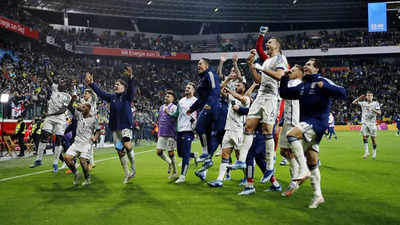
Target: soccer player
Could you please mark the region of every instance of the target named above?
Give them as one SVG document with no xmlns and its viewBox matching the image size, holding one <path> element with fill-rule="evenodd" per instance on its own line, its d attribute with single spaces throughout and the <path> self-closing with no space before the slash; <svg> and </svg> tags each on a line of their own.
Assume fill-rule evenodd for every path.
<svg viewBox="0 0 400 225">
<path fill-rule="evenodd" d="M 90 149 L 93 142 L 98 139 L 98 137 L 100 134 L 100 129 L 96 117 L 90 113 L 91 109 L 91 105 L 87 103 L 80 104 L 76 106 L 76 111 L 73 106 L 74 98 L 73 98 L 68 108 L 74 115 L 77 120 L 77 127 L 75 140 L 73 144 L 69 147 L 65 155 L 65 161 L 67 165 L 71 170 L 74 175 L 74 179 L 73 184 L 77 185 L 79 181 L 79 174 L 75 166 L 74 157 L 79 156 L 80 163 L 84 174 L 85 180 L 82 184 L 83 186 L 91 183 L 89 172 L 89 167 Z"/>
<path fill-rule="evenodd" d="M 345 98 L 346 94 L 344 88 L 337 85 L 330 80 L 325 78 L 320 75 L 321 65 L 318 59 L 310 58 L 304 66 L 304 73 L 303 82 L 293 87 L 288 87 L 289 80 L 289 76 L 286 75 L 282 77 L 280 85 L 280 95 L 286 99 L 299 99 L 300 111 L 300 124 L 287 132 L 287 138 L 291 148 L 299 165 L 299 170 L 297 174 L 297 178 L 292 180 L 301 182 L 305 180 L 310 174 L 306 167 L 311 171 L 311 182 L 314 194 L 309 208 L 317 208 L 324 200 L 321 189 L 321 177 L 318 165 L 319 144 L 324 132 L 328 127 L 328 117 L 331 105 L 331 98 Z M 307 159 L 307 166 L 305 166 L 304 153 Z"/>
<path fill-rule="evenodd" d="M 373 96 L 372 92 L 368 91 L 366 95 L 362 95 L 353 101 L 352 104 L 357 104 L 361 106 L 362 114 L 362 121 L 361 133 L 363 138 L 364 148 L 364 155 L 362 156 L 365 160 L 369 156 L 368 143 L 368 137 L 371 136 L 373 147 L 372 158 L 375 159 L 376 157 L 376 152 L 377 148 L 376 141 L 377 130 L 376 121 L 376 116 L 381 115 L 381 111 L 379 103 L 377 101 L 373 101 Z"/>
<path fill-rule="evenodd" d="M 290 165 L 289 171 L 292 179 L 296 177 L 296 173 L 298 169 L 298 164 L 294 156 L 287 138 L 287 132 L 293 128 L 299 125 L 300 121 L 300 111 L 299 100 L 293 100 L 287 99 L 285 101 L 283 119 L 283 125 L 281 133 L 282 136 L 280 140 L 280 153 L 283 157 L 289 161 Z M 299 85 L 303 76 L 303 67 L 299 65 L 294 65 L 287 73 L 290 79 L 288 83 L 289 87 L 293 87 Z M 290 196 L 298 187 L 298 182 L 292 180 L 289 185 L 286 191 L 282 192 L 282 196 Z"/>
<path fill-rule="evenodd" d="M 55 132 L 56 137 L 55 142 L 55 150 L 53 164 L 53 171 L 56 172 L 58 171 L 58 160 L 60 155 L 62 151 L 62 143 L 64 132 L 66 128 L 66 118 L 65 114 L 68 105 L 72 97 L 66 92 L 66 83 L 63 79 L 59 79 L 58 84 L 55 83 L 50 75 L 46 67 L 46 78 L 49 85 L 51 85 L 51 94 L 50 98 L 48 102 L 48 107 L 47 112 L 44 116 L 43 126 L 40 137 L 40 141 L 38 149 L 38 153 L 36 159 L 33 164 L 30 165 L 30 169 L 41 165 L 44 151 L 49 140 Z"/>
<path fill-rule="evenodd" d="M 208 161 L 204 163 L 208 163 L 210 167 L 212 164 L 211 158 L 216 148 L 214 150 L 211 140 L 212 129 L 218 119 L 218 115 L 220 111 L 220 105 L 219 101 L 220 93 L 220 80 L 217 74 L 210 67 L 208 59 L 204 58 L 199 60 L 197 67 L 198 72 L 201 79 L 198 87 L 196 91 L 198 93 L 199 97 L 196 102 L 192 105 L 186 113 L 189 115 L 193 113 L 194 111 L 201 110 L 199 114 L 195 129 L 204 145 L 207 146 L 208 156 Z M 204 170 L 199 173 L 195 174 L 202 179 Z"/>
<path fill-rule="evenodd" d="M 192 116 L 187 115 L 186 112 L 190 107 L 197 99 L 194 95 L 195 87 L 195 83 L 189 82 L 185 88 L 185 97 L 179 100 L 178 107 L 177 132 L 177 148 L 178 156 L 182 158 L 182 163 L 181 174 L 175 183 L 181 183 L 185 182 L 185 179 L 189 165 L 189 161 L 191 157 L 196 159 L 195 154 L 191 152 L 191 144 L 194 139 L 193 124 L 195 123 L 196 113 L 194 112 Z"/>
<path fill-rule="evenodd" d="M 125 184 L 136 175 L 134 152 L 131 140 L 132 138 L 132 131 L 133 119 L 131 107 L 131 103 L 134 97 L 134 85 L 132 67 L 127 66 L 124 73 L 128 75 L 128 83 L 121 79 L 117 80 L 114 85 L 114 94 L 104 92 L 94 82 L 93 77 L 90 73 L 86 73 L 85 80 L 86 84 L 91 87 L 94 92 L 102 99 L 110 104 L 109 126 L 113 136 L 114 145 L 119 157 L 125 176 L 123 182 Z M 128 167 L 128 158 L 132 168 Z"/>
<path fill-rule="evenodd" d="M 335 121 L 334 117 L 332 113 L 330 113 L 329 116 L 329 120 L 328 124 L 329 122 L 328 135 L 329 135 L 328 139 L 331 140 L 332 135 L 334 135 L 334 138 L 337 139 L 337 137 L 334 127 L 335 129 Z"/>
<path fill-rule="evenodd" d="M 264 61 L 262 67 L 255 63 L 254 65 L 255 55 L 252 51 L 247 61 L 254 80 L 261 85 L 260 86 L 257 96 L 254 102 L 251 106 L 247 117 L 243 144 L 240 149 L 240 158 L 232 165 L 232 169 L 244 169 L 246 166 L 245 160 L 248 152 L 252 144 L 254 131 L 258 124 L 262 123 L 262 129 L 266 139 L 266 146 L 267 170 L 265 176 L 266 180 L 270 179 L 274 173 L 274 159 L 275 157 L 274 146 L 273 127 L 277 117 L 276 112 L 278 101 L 278 83 L 284 73 L 288 68 L 286 57 L 281 54 L 281 45 L 278 38 L 272 38 L 267 41 L 266 45 L 269 56 L 269 58 Z M 256 70 L 260 71 L 261 75 L 256 71 Z"/>
<path fill-rule="evenodd" d="M 164 104 L 160 108 L 159 112 L 158 127 L 158 132 L 157 151 L 157 155 L 166 162 L 168 163 L 168 173 L 171 175 L 167 178 L 172 179 L 177 178 L 178 175 L 177 170 L 176 158 L 174 154 L 174 150 L 176 149 L 176 125 L 177 127 L 175 114 L 177 111 L 177 105 L 173 104 L 174 98 L 174 94 L 172 90 L 167 90 L 165 94 L 164 100 Z M 164 151 L 168 151 L 168 157 Z"/>
<path fill-rule="evenodd" d="M 228 94 L 229 104 L 228 114 L 226 120 L 225 128 L 225 132 L 222 143 L 222 151 L 221 158 L 222 158 L 220 166 L 218 178 L 214 181 L 209 182 L 208 185 L 212 187 L 223 187 L 223 180 L 225 176 L 225 173 L 229 164 L 229 159 L 231 154 L 233 150 L 238 150 L 243 140 L 243 127 L 245 120 L 245 116 L 239 114 L 238 111 L 240 107 L 249 107 L 250 103 L 250 98 L 244 95 L 246 90 L 245 89 L 245 84 L 242 82 L 237 82 L 235 91 L 230 90 L 226 87 L 229 82 L 233 79 L 233 76 L 229 76 L 222 84 L 221 87 L 224 95 Z"/>
<path fill-rule="evenodd" d="M 81 103 L 84 104 L 90 104 L 91 108 L 90 109 L 90 115 L 96 118 L 97 114 L 97 97 L 95 93 L 90 89 L 86 89 L 83 94 L 83 98 L 81 99 Z M 90 145 L 89 154 L 90 155 L 89 162 L 89 168 L 95 168 L 96 166 L 94 160 L 94 145 L 93 143 Z M 96 142 L 97 142 L 97 140 L 93 141 Z"/>
<path fill-rule="evenodd" d="M 397 131 L 396 136 L 399 136 L 400 134 L 400 117 L 399 113 L 396 113 L 395 118 L 394 116 L 394 120 L 396 123 Z"/>
</svg>

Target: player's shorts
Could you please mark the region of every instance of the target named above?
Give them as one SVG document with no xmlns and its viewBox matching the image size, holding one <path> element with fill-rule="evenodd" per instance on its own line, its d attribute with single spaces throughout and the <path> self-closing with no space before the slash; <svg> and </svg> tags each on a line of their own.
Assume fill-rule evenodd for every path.
<svg viewBox="0 0 400 225">
<path fill-rule="evenodd" d="M 279 146 L 280 144 L 280 148 L 289 149 L 290 149 L 290 145 L 287 138 L 287 132 L 291 129 L 295 127 L 291 124 L 284 123 L 282 128 L 280 136 L 280 140 L 278 141 L 280 141 Z"/>
<path fill-rule="evenodd" d="M 129 138 L 129 140 L 132 140 L 132 129 L 126 128 L 118 131 L 113 131 L 112 133 L 113 137 L 114 145 L 118 142 L 122 141 L 123 138 L 126 137 L 124 138 Z"/>
<path fill-rule="evenodd" d="M 243 132 L 239 131 L 227 130 L 226 131 L 223 137 L 222 144 L 222 149 L 231 148 L 235 150 L 239 150 L 239 147 L 242 145 L 243 141 Z"/>
<path fill-rule="evenodd" d="M 57 135 L 63 136 L 66 128 L 66 120 L 64 115 L 60 115 L 58 116 L 50 116 L 45 118 L 42 129 L 47 132 L 51 134 L 55 134 L 54 133 Z"/>
<path fill-rule="evenodd" d="M 309 151 L 307 150 L 311 149 L 316 152 L 319 153 L 319 143 L 315 140 L 317 139 L 317 135 L 313 129 L 313 126 L 305 122 L 300 122 L 299 127 L 301 130 L 303 134 L 303 140 L 302 142 L 304 151 Z"/>
<path fill-rule="evenodd" d="M 74 142 L 68 149 L 66 153 L 66 154 L 71 155 L 75 157 L 76 155 L 80 154 L 80 157 L 87 159 L 90 159 L 90 152 L 91 144 L 89 143 L 80 143 Z"/>
<path fill-rule="evenodd" d="M 273 126 L 276 120 L 277 114 L 277 106 L 278 98 L 276 97 L 263 97 L 257 96 L 250 108 L 249 111 L 247 118 L 251 119 L 252 118 L 260 119 L 260 122 L 263 123 Z"/>
<path fill-rule="evenodd" d="M 361 131 L 362 136 L 371 136 L 376 137 L 377 135 L 377 128 L 376 124 L 362 124 Z"/>
<path fill-rule="evenodd" d="M 161 150 L 174 151 L 176 148 L 176 140 L 172 137 L 158 137 L 157 146 L 156 148 Z"/>
</svg>

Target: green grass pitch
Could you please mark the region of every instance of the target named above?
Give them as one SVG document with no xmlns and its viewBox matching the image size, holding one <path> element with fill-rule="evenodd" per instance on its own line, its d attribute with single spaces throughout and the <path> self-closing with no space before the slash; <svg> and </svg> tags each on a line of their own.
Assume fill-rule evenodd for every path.
<svg viewBox="0 0 400 225">
<path fill-rule="evenodd" d="M 187 183 L 176 185 L 168 180 L 167 165 L 156 156 L 153 146 L 136 147 L 137 175 L 129 185 L 122 184 L 123 174 L 119 161 L 114 151 L 110 149 L 96 151 L 96 160 L 102 160 L 92 172 L 92 184 L 84 187 L 72 185 L 72 176 L 61 171 L 57 174 L 43 170 L 50 170 L 52 156 L 47 156 L 43 166 L 32 169 L 27 167 L 34 159 L 17 159 L 0 162 L 0 224 L 9 225 L 17 224 L 48 225 L 93 224 L 99 225 L 128 224 L 145 225 L 149 224 L 194 225 L 248 224 L 297 225 L 303 224 L 384 225 L 400 225 L 400 186 L 399 166 L 400 138 L 392 131 L 384 131 L 378 133 L 378 155 L 376 161 L 369 158 L 365 160 L 361 159 L 363 153 L 362 142 L 359 132 L 338 132 L 339 140 L 322 140 L 320 157 L 321 159 L 322 189 L 326 202 L 317 209 L 308 209 L 307 206 L 313 196 L 309 180 L 292 196 L 288 198 L 281 197 L 279 193 L 269 193 L 263 192 L 269 185 L 258 184 L 261 175 L 258 169 L 256 175 L 256 194 L 251 196 L 237 196 L 242 188 L 238 184 L 243 175 L 241 171 L 233 171 L 233 181 L 226 181 L 224 188 L 212 189 L 195 177 L 193 161 L 187 177 Z M 285 190 L 289 180 L 288 167 L 282 167 L 277 164 L 277 178 Z M 207 179 L 212 180 L 216 178 L 220 159 L 216 159 L 214 167 L 209 171 Z M 4 181 L 7 178 L 41 171 L 45 172 Z M 193 146 L 194 151 L 201 151 L 198 141 Z"/>
</svg>

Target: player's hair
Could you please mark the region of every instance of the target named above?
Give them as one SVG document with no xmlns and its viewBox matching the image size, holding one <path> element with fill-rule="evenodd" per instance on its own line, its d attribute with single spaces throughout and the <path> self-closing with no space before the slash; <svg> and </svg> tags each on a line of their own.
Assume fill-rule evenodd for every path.
<svg viewBox="0 0 400 225">
<path fill-rule="evenodd" d="M 91 104 L 87 103 L 83 104 L 89 108 L 90 111 L 91 107 Z"/>
<path fill-rule="evenodd" d="M 367 91 L 366 94 L 374 94 L 370 91 Z"/>
<path fill-rule="evenodd" d="M 187 85 L 189 85 L 193 87 L 194 90 L 196 88 L 194 83 L 192 82 L 188 82 Z"/>
<path fill-rule="evenodd" d="M 126 90 L 128 86 L 127 82 L 122 79 L 117 79 L 116 83 L 117 82 L 118 82 L 122 84 L 125 88 Z"/>
<path fill-rule="evenodd" d="M 315 58 L 310 58 L 309 61 L 313 61 L 314 63 L 314 67 L 319 69 L 321 72 L 322 66 L 322 64 L 319 59 Z"/>
<path fill-rule="evenodd" d="M 272 39 L 276 40 L 276 41 L 279 45 L 279 51 L 282 55 L 282 42 L 280 38 L 278 37 L 273 37 L 269 38 Z"/>
<path fill-rule="evenodd" d="M 175 98 L 174 92 L 171 90 L 166 90 L 166 96 L 168 94 L 173 96 Z"/>
<path fill-rule="evenodd" d="M 207 65 L 210 65 L 210 59 L 203 57 L 199 60 L 203 60 Z"/>
<path fill-rule="evenodd" d="M 300 64 L 295 64 L 294 67 L 297 67 L 302 73 L 303 71 L 303 66 L 299 65 Z"/>
</svg>

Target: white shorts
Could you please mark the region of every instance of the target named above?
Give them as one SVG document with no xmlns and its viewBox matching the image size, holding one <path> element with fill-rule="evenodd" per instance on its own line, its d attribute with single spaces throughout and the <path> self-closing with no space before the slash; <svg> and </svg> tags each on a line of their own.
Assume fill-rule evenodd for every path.
<svg viewBox="0 0 400 225">
<path fill-rule="evenodd" d="M 91 144 L 87 143 L 80 143 L 74 142 L 68 149 L 66 153 L 66 154 L 71 155 L 75 157 L 76 155 L 80 154 L 80 156 L 78 156 L 86 159 L 90 159 L 90 152 Z"/>
<path fill-rule="evenodd" d="M 251 119 L 252 118 L 260 119 L 260 122 L 263 123 L 274 126 L 277 116 L 277 106 L 278 98 L 276 97 L 263 97 L 257 96 L 256 99 L 251 106 L 249 110 L 249 112 L 247 118 Z"/>
<path fill-rule="evenodd" d="M 54 116 L 46 117 L 43 124 L 43 130 L 51 134 L 55 134 L 54 133 L 57 135 L 63 136 L 66 128 L 66 121 L 65 116 L 61 115 L 63 116 Z"/>
<path fill-rule="evenodd" d="M 295 127 L 291 124 L 288 124 L 284 123 L 282 128 L 280 136 L 280 140 L 278 141 L 280 141 L 279 146 L 280 144 L 280 148 L 289 149 L 290 149 L 290 145 L 287 138 L 287 132 L 291 129 Z"/>
<path fill-rule="evenodd" d="M 369 136 L 376 137 L 377 135 L 377 128 L 376 124 L 362 124 L 361 131 L 362 136 Z"/>
<path fill-rule="evenodd" d="M 162 150 L 173 151 L 176 149 L 177 143 L 176 145 L 176 140 L 172 137 L 158 137 L 157 145 L 157 149 Z"/>
<path fill-rule="evenodd" d="M 239 150 L 239 147 L 242 145 L 243 141 L 243 132 L 241 131 L 237 131 L 227 130 L 224 135 L 222 142 L 222 149 L 231 148 L 235 150 Z"/>
<path fill-rule="evenodd" d="M 314 151 L 318 153 L 319 153 L 319 144 L 316 140 L 317 136 L 314 130 L 313 129 L 312 125 L 309 124 L 305 122 L 300 122 L 299 127 L 301 130 L 303 134 L 303 149 L 304 151 L 308 151 L 310 148 Z"/>
<path fill-rule="evenodd" d="M 125 129 L 118 131 L 114 131 L 112 132 L 113 136 L 114 146 L 117 142 L 122 141 L 122 138 L 125 137 L 130 138 L 128 139 L 132 140 L 132 129 L 125 128 Z"/>
</svg>

